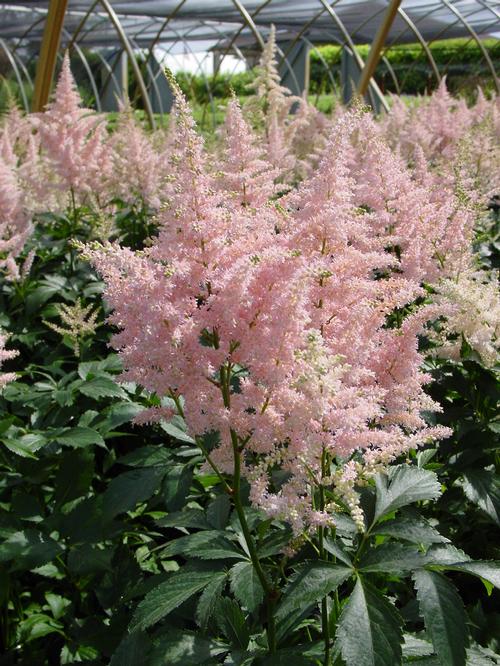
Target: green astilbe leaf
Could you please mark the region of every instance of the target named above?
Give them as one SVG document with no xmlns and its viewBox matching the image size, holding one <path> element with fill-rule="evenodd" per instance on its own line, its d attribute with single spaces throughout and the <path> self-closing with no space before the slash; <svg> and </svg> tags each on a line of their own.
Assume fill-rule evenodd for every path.
<svg viewBox="0 0 500 666">
<path fill-rule="evenodd" d="M 402 662 L 402 650 L 401 645 L 403 641 L 402 620 L 398 612 L 388 599 L 365 581 L 359 579 L 340 617 L 336 637 L 343 658 L 347 666 L 396 666 Z"/>
<path fill-rule="evenodd" d="M 464 666 L 466 662 L 465 644 L 466 640 L 466 616 L 462 602 L 454 585 L 439 573 L 434 571 L 421 570 L 414 573 L 414 578 L 420 610 L 424 618 L 426 628 L 442 666 Z"/>
<path fill-rule="evenodd" d="M 130 630 L 144 629 L 155 624 L 165 617 L 185 601 L 207 586 L 219 572 L 205 571 L 182 570 L 172 575 L 167 581 L 162 583 L 148 594 L 138 606 L 130 624 Z"/>
<path fill-rule="evenodd" d="M 399 465 L 390 469 L 387 475 L 381 474 L 376 477 L 376 487 L 377 491 L 374 522 L 383 516 L 400 508 L 421 500 L 433 500 L 438 498 L 441 493 L 440 484 L 434 472 L 407 465 Z"/>
</svg>

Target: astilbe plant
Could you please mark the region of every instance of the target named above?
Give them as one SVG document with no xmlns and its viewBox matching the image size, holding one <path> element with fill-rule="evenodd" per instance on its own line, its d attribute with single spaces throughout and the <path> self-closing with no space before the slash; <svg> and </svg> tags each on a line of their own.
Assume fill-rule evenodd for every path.
<svg viewBox="0 0 500 666">
<path fill-rule="evenodd" d="M 75 359 L 58 359 L 50 366 L 58 381 L 34 386 L 35 432 L 8 420 L 6 444 L 14 453 L 56 456 L 57 481 L 81 464 L 87 481 L 65 500 L 43 480 L 44 494 L 57 507 L 26 534 L 48 537 L 31 550 L 15 531 L 6 556 L 19 552 L 31 577 L 34 555 L 45 557 L 47 543 L 70 571 L 80 553 L 107 570 L 95 596 L 105 613 L 105 632 L 130 612 L 131 622 L 110 663 L 122 664 L 134 653 L 147 664 L 151 637 L 158 660 L 175 659 L 254 664 L 304 663 L 391 666 L 402 663 L 403 619 L 411 592 L 401 580 L 412 573 L 427 632 L 404 643 L 405 655 L 435 653 L 442 665 L 465 666 L 467 624 L 458 593 L 441 571 L 468 572 L 498 585 L 496 564 L 472 561 L 407 505 L 437 498 L 441 488 L 435 474 L 423 468 L 434 450 L 414 451 L 449 434 L 449 429 L 430 425 L 440 408 L 424 391 L 435 355 L 460 356 L 469 346 L 483 365 L 494 366 L 498 347 L 498 299 L 494 281 L 478 270 L 471 248 L 479 208 L 496 177 L 477 185 L 495 158 L 475 164 L 480 149 L 494 146 L 492 128 L 498 125 L 497 102 L 481 99 L 469 109 L 453 100 L 442 87 L 423 113 L 417 142 L 405 130 L 406 109 L 396 108 L 394 147 L 387 142 L 388 122 L 375 121 L 360 109 L 339 111 L 333 124 L 280 85 L 272 32 L 257 79 L 259 122 L 251 129 L 237 100 L 232 98 L 213 154 L 207 154 L 187 103 L 171 76 L 175 99 L 167 135 L 146 135 L 127 110 L 109 135 L 100 116 L 82 108 L 66 59 L 50 111 L 27 120 L 11 140 L 6 127 L 16 119 L 13 111 L 0 132 L 0 233 L 6 269 L 12 271 L 26 240 L 32 211 L 60 213 L 51 231 L 64 219 L 96 209 L 105 221 L 110 200 L 145 226 L 132 243 L 79 246 L 104 278 L 114 345 L 124 362 L 123 387 L 115 385 L 116 358 L 80 363 L 77 372 L 65 372 Z M 82 222 L 57 236 L 69 279 L 40 281 L 28 286 L 27 310 L 59 290 L 67 304 L 42 303 L 39 320 L 70 342 L 77 356 L 105 343 L 105 334 L 94 336 L 98 310 L 91 301 L 100 284 L 86 278 L 65 243 Z M 162 424 L 146 431 L 143 447 L 127 441 L 94 459 L 100 472 L 90 483 L 88 442 L 103 448 L 119 426 L 145 405 L 135 422 Z M 151 636 L 144 631 L 199 593 L 199 599 Z M 186 448 L 155 446 L 164 430 L 189 442 Z M 107 469 L 119 451 L 118 463 L 133 467 L 106 482 Z M 4 392 L 14 409 L 27 388 L 13 384 Z M 149 229 L 153 208 L 159 233 L 138 252 Z M 124 552 L 133 573 L 123 581 L 118 563 Z M 15 356 L 0 335 L 0 363 Z M 84 574 L 82 589 L 88 603 L 94 579 Z M 98 414 L 95 398 L 119 399 Z M 22 332 L 12 345 L 30 349 L 31 338 Z M 193 441 L 205 457 L 201 472 L 192 447 Z M 87 543 L 90 523 L 103 542 Z M 211 634 L 218 637 L 205 653 L 199 646 Z M 72 447 L 61 464 L 58 446 Z M 16 378 L 10 373 L 0 375 L 0 386 Z M 116 231 L 102 223 L 102 238 Z M 410 618 L 411 631 L 421 629 L 420 621 Z M 13 465 L 15 494 L 21 477 Z M 459 130 L 443 124 L 458 117 Z M 132 405 L 123 400 L 132 393 L 139 402 Z M 178 539 L 164 529 L 184 530 Z M 63 326 L 48 320 L 58 312 Z"/>
<path fill-rule="evenodd" d="M 73 208 L 88 200 L 102 195 L 106 182 L 106 176 L 110 167 L 109 155 L 106 143 L 107 134 L 103 121 L 94 111 L 82 108 L 82 101 L 71 72 L 68 53 L 64 58 L 61 72 L 57 85 L 53 101 L 48 104 L 46 110 L 33 120 L 39 136 L 41 149 L 41 157 L 48 177 L 54 181 L 52 187 L 71 199 Z"/>
<path fill-rule="evenodd" d="M 176 135 L 174 143 L 172 196 L 160 215 L 160 234 L 141 254 L 115 246 L 87 248 L 86 253 L 105 280 L 105 297 L 114 311 L 109 320 L 120 329 L 111 342 L 120 352 L 125 368 L 123 379 L 136 382 L 163 398 L 162 406 L 148 411 L 141 420 L 157 420 L 177 413 L 185 419 L 189 431 L 206 455 L 206 462 L 230 490 L 252 560 L 270 602 L 273 588 L 258 561 L 239 494 L 242 475 L 249 481 L 251 502 L 270 516 L 289 522 L 296 537 L 335 524 L 340 505 L 348 506 L 359 529 L 364 529 L 364 515 L 354 485 L 365 482 L 401 454 L 449 433 L 446 428 L 428 427 L 420 412 L 439 409 L 422 390 L 429 377 L 421 371 L 422 357 L 418 350 L 418 336 L 425 321 L 436 313 L 416 308 L 396 326 L 386 326 L 392 313 L 421 297 L 420 271 L 400 270 L 404 262 L 385 248 L 385 236 L 373 235 L 373 216 L 358 209 L 356 184 L 348 165 L 359 120 L 349 113 L 333 129 L 318 170 L 278 207 L 254 198 L 255 224 L 249 224 L 245 206 L 236 207 L 232 196 L 220 190 L 209 172 L 202 139 L 197 135 L 188 106 L 174 82 Z M 209 452 L 206 437 L 217 432 L 217 446 Z M 236 104 L 230 110 L 244 132 Z M 400 176 L 392 173 L 397 199 Z M 280 484 L 274 480 L 278 471 L 284 476 Z M 270 191 L 273 172 L 269 169 Z"/>
<path fill-rule="evenodd" d="M 152 139 L 146 133 L 136 120 L 129 104 L 121 107 L 117 126 L 108 143 L 108 149 L 111 153 L 112 165 L 110 173 L 108 186 L 110 190 L 110 196 L 118 199 L 132 206 L 146 206 L 154 210 L 159 208 L 160 204 L 159 194 L 161 189 L 165 158 L 161 152 L 156 150 L 152 143 Z"/>
</svg>

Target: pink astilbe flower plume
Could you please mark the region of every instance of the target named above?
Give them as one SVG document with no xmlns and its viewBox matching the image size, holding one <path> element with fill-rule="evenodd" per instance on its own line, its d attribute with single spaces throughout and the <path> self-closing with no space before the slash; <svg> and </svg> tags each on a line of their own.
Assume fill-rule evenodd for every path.
<svg viewBox="0 0 500 666">
<path fill-rule="evenodd" d="M 0 329 L 0 369 L 4 361 L 9 360 L 17 356 L 20 353 L 16 350 L 9 350 L 5 349 L 5 345 L 9 335 L 4 334 Z M 0 372 L 0 391 L 8 383 L 16 379 L 16 373 L 6 373 Z"/>
<path fill-rule="evenodd" d="M 142 202 L 147 206 L 157 210 L 160 206 L 159 194 L 161 189 L 162 175 L 162 156 L 154 147 L 150 138 L 136 120 L 132 108 L 128 105 L 121 105 L 118 125 L 109 142 L 109 149 L 112 154 L 112 166 L 109 185 L 111 196 L 116 197 L 131 205 Z"/>
<path fill-rule="evenodd" d="M 15 170 L 0 159 L 0 268 L 6 270 L 10 279 L 19 279 L 19 270 L 15 260 L 22 251 L 26 241 L 32 232 L 32 227 L 28 216 L 25 210 L 22 194 L 18 184 Z"/>
<path fill-rule="evenodd" d="M 417 336 L 430 313 L 418 309 L 398 327 L 387 327 L 388 316 L 422 294 L 418 277 L 402 269 L 398 255 L 386 249 L 386 229 L 369 212 L 359 210 L 357 175 L 348 162 L 356 152 L 352 141 L 360 122 L 357 114 L 345 114 L 333 129 L 317 171 L 277 207 L 263 206 L 270 213 L 254 225 L 249 224 L 248 206 L 235 206 L 233 196 L 215 188 L 203 145 L 186 102 L 175 81 L 175 132 L 171 162 L 172 188 L 168 204 L 160 213 L 160 234 L 141 254 L 113 246 L 87 248 L 86 253 L 105 279 L 105 297 L 113 309 L 110 321 L 121 330 L 112 340 L 124 360 L 124 377 L 154 391 L 184 416 L 190 434 L 199 441 L 208 432 L 218 432 L 219 444 L 211 453 L 211 463 L 223 471 L 233 471 L 235 445 L 242 454 L 242 472 L 251 482 L 251 501 L 270 515 L 289 520 L 295 532 L 336 519 L 330 508 L 318 513 L 311 500 L 318 483 L 330 485 L 360 523 L 362 514 L 353 489 L 356 481 L 374 472 L 381 460 L 392 458 L 429 439 L 447 434 L 445 429 L 427 427 L 419 412 L 437 407 L 422 391 L 429 378 L 421 372 Z M 281 486 L 275 486 L 271 476 L 279 468 L 288 480 Z M 239 107 L 233 102 L 231 123 L 242 128 Z M 144 415 L 147 421 L 166 417 L 164 409 Z M 359 459 L 353 467 L 340 462 L 356 454 Z M 398 198 L 399 181 L 394 177 L 392 199 Z M 273 186 L 273 170 L 267 169 L 269 193 Z M 325 475 L 324 456 L 332 462 Z M 261 172 L 257 170 L 258 186 L 262 192 Z"/>
<path fill-rule="evenodd" d="M 223 143 L 223 155 L 218 165 L 217 181 L 220 188 L 229 194 L 235 207 L 245 207 L 258 208 L 268 203 L 276 192 L 276 188 L 273 182 L 278 175 L 278 171 L 273 171 L 270 163 L 264 159 L 252 130 L 244 118 L 237 98 L 233 95 L 228 104 L 224 123 L 220 131 L 220 137 Z"/>
<path fill-rule="evenodd" d="M 103 176 L 109 168 L 106 130 L 102 120 L 93 110 L 81 108 L 81 99 L 70 69 L 69 55 L 65 54 L 53 101 L 48 104 L 46 111 L 38 116 L 34 121 L 40 137 L 41 146 L 48 170 L 52 171 L 57 182 L 56 187 L 65 192 L 70 192 L 84 200 L 90 194 L 97 195 L 103 191 L 105 183 Z"/>
</svg>

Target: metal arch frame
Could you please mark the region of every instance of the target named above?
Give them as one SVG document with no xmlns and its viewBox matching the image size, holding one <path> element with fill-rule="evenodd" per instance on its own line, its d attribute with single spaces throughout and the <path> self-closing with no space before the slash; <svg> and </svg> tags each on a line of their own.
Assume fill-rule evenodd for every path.
<svg viewBox="0 0 500 666">
<path fill-rule="evenodd" d="M 29 112 L 29 106 L 24 85 L 20 73 L 13 55 L 3 39 L 0 37 L 0 45 L 3 49 L 12 68 L 20 89 L 20 92 L 22 99 L 23 106 L 26 112 Z"/>
<path fill-rule="evenodd" d="M 462 21 L 458 18 L 450 25 L 446 25 L 427 43 L 430 44 L 441 39 L 446 39 L 446 34 L 449 29 Z M 419 19 L 419 21 L 424 19 L 432 13 L 439 10 L 442 7 L 438 6 Z M 474 9 L 466 15 L 468 17 L 474 15 L 479 10 Z M 415 63 L 410 66 L 406 74 L 405 79 L 413 69 L 415 65 Z M 445 75 L 453 58 L 453 56 L 446 65 L 445 70 Z M 466 44 L 474 40 L 477 42 L 477 39 L 471 36 L 467 41 Z M 492 71 L 490 67 L 488 68 Z"/>
<path fill-rule="evenodd" d="M 166 51 L 164 56 L 160 62 L 161 66 L 175 44 L 182 43 L 192 56 L 197 64 L 195 75 L 198 71 L 203 78 L 210 101 L 210 105 L 212 112 L 212 123 L 215 128 L 215 105 L 211 89 L 206 76 L 201 66 L 201 62 L 197 55 L 189 45 L 189 42 L 185 38 L 180 36 L 178 32 L 175 28 L 171 28 L 174 33 L 179 37 L 172 45 L 168 51 Z M 191 30 L 195 30 L 198 26 L 193 26 L 187 33 L 191 32 Z M 201 126 L 204 127 L 204 115 L 203 113 Z M 161 74 L 159 71 L 157 75 Z"/>
<path fill-rule="evenodd" d="M 405 11 L 399 6 L 398 12 L 403 19 L 407 24 L 417 38 L 430 63 L 431 67 L 432 68 L 438 84 L 441 82 L 441 76 L 438 68 L 434 58 L 426 40 L 425 40 L 415 24 Z"/>
<path fill-rule="evenodd" d="M 13 48 L 13 52 L 17 51 L 17 50 L 21 45 L 26 36 L 39 24 L 46 20 L 46 12 L 41 17 L 37 18 L 29 27 L 27 30 L 25 30 L 21 36 L 17 38 L 17 43 Z M 35 8 L 34 12 L 38 13 L 39 10 Z"/>
<path fill-rule="evenodd" d="M 458 16 L 457 19 L 450 25 L 446 25 L 432 38 L 434 39 L 425 42 L 430 52 L 429 45 L 441 38 L 452 27 L 458 23 L 461 22 Z M 429 11 L 419 17 L 412 23 L 418 31 L 417 24 L 429 17 L 432 14 L 438 11 L 442 8 L 440 5 L 434 7 Z M 406 28 L 399 32 L 392 41 L 392 45 L 408 30 L 409 24 Z M 415 66 L 414 62 L 408 69 L 403 80 L 403 84 Z M 475 9 L 466 15 L 467 17 L 477 13 L 478 10 Z"/>
<path fill-rule="evenodd" d="M 362 98 L 366 94 L 369 83 L 373 76 L 378 63 L 387 37 L 398 10 L 401 0 L 391 0 L 387 8 L 380 26 L 371 45 L 367 60 L 361 74 L 357 89 L 358 95 Z"/>
<path fill-rule="evenodd" d="M 109 63 L 100 51 L 96 50 L 95 52 L 102 64 L 102 65 L 106 71 L 106 75 L 103 81 L 102 88 L 104 92 L 110 81 L 111 81 L 116 89 L 120 89 L 120 84 L 117 79 L 114 73 L 113 69 Z M 126 53 L 123 47 L 117 51 L 118 55 L 120 56 L 124 53 Z"/>
<path fill-rule="evenodd" d="M 331 70 L 318 47 L 313 44 L 303 35 L 301 35 L 300 40 L 306 42 L 312 52 L 315 51 L 326 72 L 331 84 L 333 93 L 337 95 L 339 94 L 338 86 L 332 74 Z"/>
<path fill-rule="evenodd" d="M 245 25 L 243 23 L 239 28 L 234 34 L 231 39 L 229 43 L 221 57 L 217 67 L 214 70 L 214 78 L 219 74 L 220 68 L 222 64 L 223 59 L 230 53 L 231 49 L 236 48 L 234 45 L 237 38 L 241 33 L 244 29 Z M 256 9 L 251 16 L 252 20 L 273 0 L 264 0 Z M 244 58 L 245 63 L 247 58 Z"/>
<path fill-rule="evenodd" d="M 240 0 L 231 0 L 240 13 L 246 23 L 254 35 L 262 50 L 266 44 L 265 43 L 252 17 L 246 9 L 241 3 Z"/>
<path fill-rule="evenodd" d="M 292 66 L 288 58 L 283 52 L 283 50 L 279 47 L 277 43 L 276 44 L 276 52 L 282 56 L 282 61 L 283 61 L 292 77 L 292 79 L 298 91 L 299 89 L 300 91 L 300 87 L 294 71 Z"/>
<path fill-rule="evenodd" d="M 323 7 L 317 14 L 304 24 L 293 40 L 291 42 L 285 54 L 288 55 L 291 51 L 295 45 L 302 37 L 306 32 L 310 26 L 314 25 L 318 18 L 326 12 L 326 9 Z M 334 0 L 330 6 L 332 7 L 336 5 L 341 0 Z M 280 68 L 282 65 L 282 61 L 279 64 Z"/>
<path fill-rule="evenodd" d="M 364 63 L 361 57 L 357 51 L 350 35 L 346 29 L 343 23 L 331 6 L 326 3 L 326 0 L 319 0 L 341 31 L 347 43 L 353 52 L 353 55 L 357 63 L 361 70 L 364 68 Z M 381 91 L 376 82 L 372 78 L 370 81 L 370 85 L 374 91 L 385 111 L 389 111 L 389 107 Z"/>
<path fill-rule="evenodd" d="M 491 71 L 497 92 L 500 93 L 500 82 L 496 73 L 496 71 L 492 61 L 486 49 L 480 40 L 478 35 L 474 29 L 458 9 L 451 4 L 448 0 L 441 0 L 442 4 L 446 6 L 459 19 L 475 41 L 480 49 Z"/>
<path fill-rule="evenodd" d="M 399 95 L 401 94 L 401 90 L 397 76 L 394 69 L 391 64 L 389 60 L 385 54 L 388 49 L 384 49 L 384 55 L 380 56 L 380 60 L 385 64 L 394 84 L 396 90 L 396 94 Z"/>
<path fill-rule="evenodd" d="M 46 17 L 40 49 L 39 59 L 37 64 L 33 97 L 32 103 L 32 107 L 35 112 L 42 112 L 48 101 L 53 78 L 62 29 L 64 22 L 68 0 L 50 0 Z"/>
<path fill-rule="evenodd" d="M 115 86 L 119 88 L 118 82 L 111 68 L 99 49 L 95 49 L 95 53 L 99 58 L 105 69 L 106 73 L 101 85 L 101 89 L 104 90 L 108 84 L 110 79 L 111 78 Z M 87 20 L 90 16 L 90 12 L 94 9 L 99 2 L 99 0 L 94 0 L 93 4 L 78 26 L 72 36 L 71 40 L 68 44 L 67 49 L 70 50 L 77 42 L 78 37 L 82 31 Z M 110 18 L 106 15 L 102 17 L 92 25 L 87 28 L 82 37 L 84 38 L 94 29 L 103 23 L 106 23 Z M 124 52 L 123 43 L 120 53 Z"/>
<path fill-rule="evenodd" d="M 153 73 L 150 67 L 149 63 L 145 62 L 146 71 L 148 75 L 151 85 L 154 89 L 155 94 L 156 93 L 160 108 L 161 115 L 163 115 L 163 107 L 159 90 L 157 85 L 156 78 Z M 134 38 L 129 36 L 128 38 L 130 42 L 135 48 L 136 50 L 141 51 L 141 50 Z M 148 91 L 148 97 L 149 95 L 149 86 L 145 86 Z"/>
<path fill-rule="evenodd" d="M 98 0 L 108 14 L 111 21 L 117 33 L 125 51 L 128 55 L 143 98 L 144 107 L 151 129 L 156 129 L 156 125 L 148 93 L 146 88 L 145 83 L 134 55 L 134 53 L 123 27 L 116 13 L 110 4 L 108 0 Z"/>
<path fill-rule="evenodd" d="M 86 22 L 91 15 L 94 10 L 99 2 L 99 0 L 94 0 L 94 1 L 87 11 L 83 18 L 82 18 L 80 22 L 73 33 L 67 47 L 69 51 L 73 46 L 77 39 Z"/>
<path fill-rule="evenodd" d="M 159 30 L 156 36 L 150 45 L 148 53 L 146 59 L 147 63 L 152 57 L 154 49 L 160 40 L 162 34 L 165 29 L 168 25 L 171 20 L 175 17 L 187 0 L 180 0 L 180 1 L 173 10 L 166 18 Z"/>
</svg>

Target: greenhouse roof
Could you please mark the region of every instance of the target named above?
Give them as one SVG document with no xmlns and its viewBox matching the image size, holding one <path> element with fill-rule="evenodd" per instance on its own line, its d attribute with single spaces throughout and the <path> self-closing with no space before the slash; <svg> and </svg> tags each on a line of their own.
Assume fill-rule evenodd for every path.
<svg viewBox="0 0 500 666">
<path fill-rule="evenodd" d="M 278 39 L 302 38 L 312 42 L 367 43 L 373 40 L 388 4 L 387 0 L 145 0 L 96 1 L 87 0 L 69 0 L 64 26 L 63 43 L 68 41 L 77 33 L 79 46 L 96 47 L 112 47 L 120 44 L 119 24 L 133 45 L 143 47 L 159 43 L 174 52 L 186 49 L 203 50 L 222 44 L 228 37 L 241 39 L 244 43 L 266 37 L 271 23 L 276 25 Z M 403 0 L 387 40 L 387 44 L 465 36 L 476 39 L 491 36 L 500 36 L 500 2 L 496 0 Z M 12 0 L 0 5 L 0 38 L 23 45 L 37 45 L 41 40 L 49 1 Z M 109 13 L 115 13 L 115 24 Z"/>
</svg>

